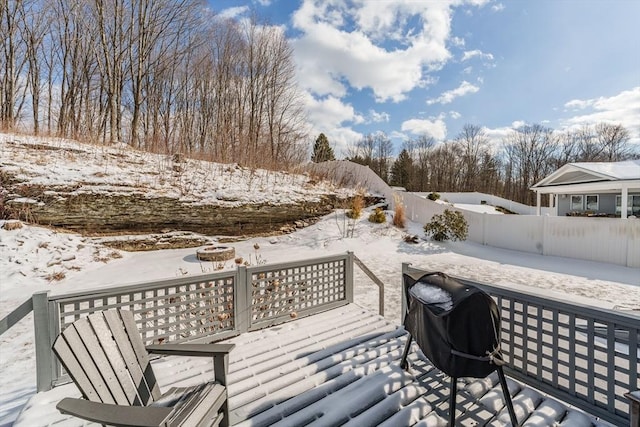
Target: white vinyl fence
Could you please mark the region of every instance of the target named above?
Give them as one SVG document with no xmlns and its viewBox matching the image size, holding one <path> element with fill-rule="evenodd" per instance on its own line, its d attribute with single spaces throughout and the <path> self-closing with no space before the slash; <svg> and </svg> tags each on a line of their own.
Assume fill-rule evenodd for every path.
<svg viewBox="0 0 640 427">
<path fill-rule="evenodd" d="M 438 192 L 440 195 L 440 200 L 444 200 L 452 203 L 481 205 L 482 204 L 487 204 L 493 206 L 499 206 L 521 215 L 536 215 L 536 206 L 530 206 L 493 195 L 479 192 L 460 192 L 456 193 L 444 192 Z M 556 209 L 543 206 L 542 205 L 541 210 L 543 214 L 548 213 L 554 215 Z M 414 193 L 423 196 L 428 196 L 429 192 L 423 193 Z"/>
<path fill-rule="evenodd" d="M 447 205 L 434 202 L 425 198 L 425 193 L 411 193 L 393 190 L 386 183 L 367 167 L 347 161 L 333 161 L 313 165 L 309 167 L 310 172 L 327 176 L 344 185 L 367 188 L 371 192 L 384 196 L 392 208 L 396 199 L 401 201 L 405 207 L 407 218 L 413 221 L 424 224 L 430 220 L 433 215 L 442 213 L 447 208 L 457 210 L 465 216 L 469 226 L 468 240 L 485 245 L 512 250 L 615 264 L 640 269 L 640 219 L 594 218 L 523 215 L 491 215 L 453 208 Z M 478 197 L 486 196 L 479 193 L 470 193 L 468 201 L 461 201 L 457 203 L 467 203 Z M 495 203 L 517 212 L 503 203 L 504 199 L 488 201 L 489 205 Z"/>
</svg>

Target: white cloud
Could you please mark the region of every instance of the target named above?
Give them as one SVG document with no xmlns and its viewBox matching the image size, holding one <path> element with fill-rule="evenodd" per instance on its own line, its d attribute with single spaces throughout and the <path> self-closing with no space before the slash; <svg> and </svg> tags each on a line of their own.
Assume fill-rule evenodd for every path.
<svg viewBox="0 0 640 427">
<path fill-rule="evenodd" d="M 415 135 L 426 135 L 431 136 L 437 140 L 442 141 L 446 138 L 447 132 L 446 124 L 444 122 L 441 118 L 437 118 L 433 119 L 411 119 L 402 123 L 401 128 L 402 132 L 408 132 Z"/>
<path fill-rule="evenodd" d="M 231 19 L 236 18 L 243 15 L 249 11 L 249 7 L 247 6 L 241 6 L 237 7 L 233 7 L 225 9 L 219 12 L 218 16 L 225 19 Z"/>
<path fill-rule="evenodd" d="M 262 6 L 269 6 L 271 4 L 272 0 L 255 0 L 256 2 Z"/>
<path fill-rule="evenodd" d="M 565 120 L 561 123 L 564 127 L 569 129 L 599 123 L 621 124 L 629 131 L 630 137 L 630 143 L 636 144 L 640 144 L 640 86 L 634 88 L 610 97 L 602 97 L 584 100 L 575 99 L 568 102 L 564 105 L 566 109 L 577 110 L 582 111 L 582 114 L 576 115 Z"/>
<path fill-rule="evenodd" d="M 456 120 L 462 117 L 462 116 L 459 112 L 455 111 L 451 111 L 450 110 L 449 115 L 452 119 L 456 119 Z"/>
<path fill-rule="evenodd" d="M 347 147 L 352 145 L 357 141 L 362 138 L 362 134 L 353 130 L 348 126 L 351 124 L 357 124 L 365 122 L 364 117 L 356 112 L 352 105 L 343 103 L 340 99 L 333 96 L 329 96 L 319 99 L 317 99 L 308 93 L 303 93 L 303 100 L 305 104 L 310 128 L 309 135 L 314 139 L 320 133 L 324 133 L 330 141 L 336 155 L 344 154 Z"/>
<path fill-rule="evenodd" d="M 494 56 L 490 53 L 485 53 L 480 50 L 475 49 L 477 50 L 465 51 L 463 54 L 462 61 L 466 61 L 477 57 L 490 61 L 494 60 Z"/>
<path fill-rule="evenodd" d="M 427 73 L 440 69 L 452 57 L 446 46 L 451 37 L 451 25 L 452 7 L 461 4 L 461 0 L 451 0 L 425 3 L 406 0 L 392 2 L 356 0 L 348 3 L 335 1 L 305 0 L 292 17 L 293 26 L 302 33 L 293 43 L 301 84 L 308 90 L 318 95 L 344 96 L 348 86 L 359 90 L 370 88 L 377 102 L 393 101 L 398 102 L 404 100 L 409 92 L 417 87 L 425 87 L 431 83 Z M 454 43 L 460 43 L 462 39 L 456 39 Z"/>
<path fill-rule="evenodd" d="M 452 37 L 451 40 L 452 45 L 456 46 L 457 47 L 464 47 L 465 43 L 465 41 L 463 38 L 457 37 Z"/>
<path fill-rule="evenodd" d="M 385 112 L 377 112 L 374 110 L 369 110 L 369 112 L 370 120 L 375 123 L 384 122 L 389 122 L 390 118 L 389 114 Z"/>
<path fill-rule="evenodd" d="M 566 103 L 565 103 L 564 107 L 568 110 L 581 110 L 591 106 L 595 103 L 595 100 L 591 99 L 593 100 L 572 100 Z"/>
<path fill-rule="evenodd" d="M 470 94 L 475 93 L 479 91 L 479 87 L 472 84 L 466 81 L 463 81 L 458 88 L 448 91 L 444 92 L 440 97 L 428 100 L 426 104 L 431 105 L 438 103 L 443 104 L 447 104 L 451 103 L 454 99 L 460 97 Z"/>
<path fill-rule="evenodd" d="M 491 8 L 494 12 L 498 12 L 504 10 L 505 8 L 505 7 L 502 3 L 498 3 L 493 5 L 492 4 Z"/>
<path fill-rule="evenodd" d="M 515 120 L 517 121 L 513 121 L 511 125 L 512 127 L 512 129 L 518 129 L 527 125 L 527 122 L 520 120 Z"/>
<path fill-rule="evenodd" d="M 482 129 L 489 141 L 489 145 L 492 149 L 494 153 L 499 151 L 504 144 L 504 142 L 507 136 L 510 135 L 513 130 L 513 127 L 503 127 L 495 128 L 491 129 L 484 126 Z"/>
</svg>

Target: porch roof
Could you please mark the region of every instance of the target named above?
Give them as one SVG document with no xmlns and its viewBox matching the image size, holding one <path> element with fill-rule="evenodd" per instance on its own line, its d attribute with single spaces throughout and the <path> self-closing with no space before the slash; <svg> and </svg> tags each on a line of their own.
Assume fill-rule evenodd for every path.
<svg viewBox="0 0 640 427">
<path fill-rule="evenodd" d="M 598 192 L 603 191 L 618 191 L 624 188 L 631 189 L 640 189 L 640 160 L 630 160 L 618 162 L 594 162 L 572 163 L 566 164 L 531 187 L 534 191 L 542 193 Z"/>
<path fill-rule="evenodd" d="M 450 381 L 444 374 L 432 366 L 415 344 L 409 357 L 410 367 L 408 373 L 399 368 L 399 364 L 406 337 L 404 329 L 354 304 L 344 306 L 263 330 L 246 333 L 229 340 L 237 345 L 230 355 L 229 391 L 230 419 L 232 426 L 333 426 L 338 425 L 361 426 L 407 426 L 411 425 L 432 426 L 446 425 Z M 604 426 L 608 425 L 516 381 L 508 379 L 516 414 L 530 426 L 566 425 L 571 426 Z M 458 422 L 462 425 L 503 425 L 509 421 L 496 374 L 483 379 L 461 379 L 458 385 Z M 66 384 L 32 398 L 14 426 L 52 425 L 61 422 L 67 426 L 83 425 L 81 420 L 66 417 L 56 412 L 55 405 L 64 396 L 80 395 L 73 384 Z M 211 379 L 211 361 L 194 358 L 167 358 L 154 360 L 154 368 L 162 389 Z"/>
</svg>

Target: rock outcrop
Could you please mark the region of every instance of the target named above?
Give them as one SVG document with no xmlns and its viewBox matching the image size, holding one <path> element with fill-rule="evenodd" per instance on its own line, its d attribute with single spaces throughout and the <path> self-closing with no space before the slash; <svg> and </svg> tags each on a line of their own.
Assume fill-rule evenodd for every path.
<svg viewBox="0 0 640 427">
<path fill-rule="evenodd" d="M 5 215 L 44 225 L 58 227 L 82 233 L 156 233 L 168 230 L 178 230 L 191 231 L 206 235 L 253 235 L 285 230 L 295 227 L 296 221 L 313 222 L 314 219 L 329 213 L 338 205 L 342 205 L 346 202 L 331 195 L 322 196 L 319 201 L 309 201 L 278 205 L 266 204 L 248 204 L 235 206 L 186 203 L 177 199 L 162 197 L 148 198 L 142 195 L 125 195 L 85 193 L 63 195 L 59 188 L 55 192 L 39 190 L 37 199 L 32 188 L 31 191 L 23 191 L 22 198 L 13 198 L 4 204 Z"/>
</svg>

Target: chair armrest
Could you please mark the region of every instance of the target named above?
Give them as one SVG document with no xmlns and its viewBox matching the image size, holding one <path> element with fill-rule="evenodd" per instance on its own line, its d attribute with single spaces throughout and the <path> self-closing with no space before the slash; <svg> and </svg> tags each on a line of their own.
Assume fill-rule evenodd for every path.
<svg viewBox="0 0 640 427">
<path fill-rule="evenodd" d="M 640 390 L 627 393 L 624 395 L 629 399 L 630 405 L 629 403 L 630 413 L 630 426 L 635 427 L 640 426 Z"/>
<path fill-rule="evenodd" d="M 186 356 L 216 356 L 227 355 L 235 346 L 235 344 L 153 344 L 145 347 L 149 353 L 169 355 Z"/>
<path fill-rule="evenodd" d="M 160 407 L 128 406 L 102 403 L 89 401 L 85 399 L 73 398 L 64 398 L 57 404 L 56 408 L 63 414 L 69 414 L 90 421 L 100 423 L 104 425 L 123 426 L 162 426 L 164 422 L 172 412 L 174 408 Z"/>
</svg>

